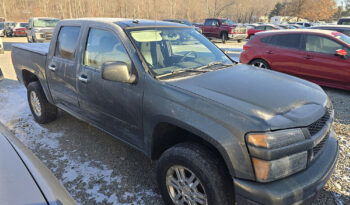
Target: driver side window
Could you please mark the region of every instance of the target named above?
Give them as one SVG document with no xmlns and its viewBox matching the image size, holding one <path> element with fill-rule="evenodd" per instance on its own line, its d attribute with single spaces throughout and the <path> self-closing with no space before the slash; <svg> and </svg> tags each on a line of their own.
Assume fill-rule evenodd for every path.
<svg viewBox="0 0 350 205">
<path fill-rule="evenodd" d="M 314 52 L 328 54 L 335 54 L 337 49 L 343 49 L 343 46 L 336 42 L 332 40 L 325 37 L 313 35 L 307 35 L 306 38 L 305 43 L 305 47 L 306 51 L 310 52 Z"/>
<path fill-rule="evenodd" d="M 121 61 L 126 63 L 129 66 L 131 66 L 131 61 L 121 41 L 111 32 L 104 30 L 91 28 L 89 32 L 83 63 L 84 65 L 100 70 L 103 64 L 109 62 Z"/>
</svg>

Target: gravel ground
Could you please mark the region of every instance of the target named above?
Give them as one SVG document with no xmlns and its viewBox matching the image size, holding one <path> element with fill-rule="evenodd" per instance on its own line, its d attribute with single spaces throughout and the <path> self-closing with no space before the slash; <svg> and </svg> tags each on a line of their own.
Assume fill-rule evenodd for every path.
<svg viewBox="0 0 350 205">
<path fill-rule="evenodd" d="M 146 204 L 159 205 L 164 204 L 158 192 L 155 180 L 154 164 L 141 153 L 121 142 L 85 123 L 61 111 L 58 120 L 47 125 L 40 125 L 35 123 L 27 105 L 25 89 L 15 81 L 15 77 L 10 59 L 10 42 L 24 42 L 25 38 L 4 39 L 6 51 L 4 55 L 0 55 L 0 66 L 6 79 L 0 81 L 0 121 L 4 124 L 28 147 L 44 162 L 67 189 L 79 204 Z M 333 127 L 337 134 L 340 146 L 339 160 L 335 171 L 331 178 L 313 204 L 350 204 L 350 92 L 324 88 L 333 101 L 335 112 L 335 122 Z M 242 44 L 231 43 L 227 44 L 218 44 L 219 47 L 230 48 L 242 47 Z"/>
</svg>

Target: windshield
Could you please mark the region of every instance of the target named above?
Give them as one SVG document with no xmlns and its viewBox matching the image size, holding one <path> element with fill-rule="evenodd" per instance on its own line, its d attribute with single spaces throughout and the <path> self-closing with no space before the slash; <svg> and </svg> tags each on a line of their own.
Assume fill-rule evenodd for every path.
<svg viewBox="0 0 350 205">
<path fill-rule="evenodd" d="M 29 24 L 27 23 L 21 23 L 20 22 L 19 27 L 25 27 Z"/>
<path fill-rule="evenodd" d="M 34 19 L 33 26 L 34 27 L 55 27 L 56 25 L 59 21 L 58 19 L 36 19 L 35 21 Z"/>
<path fill-rule="evenodd" d="M 334 32 L 332 33 L 333 37 L 334 37 L 340 40 L 349 45 L 350 45 L 350 37 L 339 32 Z"/>
<path fill-rule="evenodd" d="M 233 25 L 237 24 L 235 23 L 231 20 L 230 20 L 226 19 L 228 20 L 224 20 L 223 19 L 222 24 L 227 25 Z"/>
<path fill-rule="evenodd" d="M 206 38 L 194 29 L 190 28 L 165 28 L 162 27 L 158 28 L 147 28 L 127 30 L 128 34 L 129 34 L 151 70 L 156 76 L 172 73 L 176 71 L 181 71 L 191 70 L 215 63 L 215 64 L 232 65 L 233 63 L 227 56 Z"/>
</svg>

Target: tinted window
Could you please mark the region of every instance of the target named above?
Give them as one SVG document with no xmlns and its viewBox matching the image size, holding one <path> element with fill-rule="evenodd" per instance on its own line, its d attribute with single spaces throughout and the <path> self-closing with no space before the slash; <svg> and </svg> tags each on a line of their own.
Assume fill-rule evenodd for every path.
<svg viewBox="0 0 350 205">
<path fill-rule="evenodd" d="M 350 19 L 340 19 L 338 22 L 339 25 L 350 25 Z"/>
<path fill-rule="evenodd" d="M 84 56 L 84 65 L 98 69 L 101 69 L 101 67 L 104 63 L 109 62 L 121 61 L 126 63 L 127 65 L 131 66 L 131 62 L 129 57 L 123 45 L 119 39 L 112 33 L 108 31 L 97 29 L 90 29 L 88 39 Z"/>
<path fill-rule="evenodd" d="M 206 20 L 204 24 L 205 25 L 207 26 L 212 25 L 213 20 Z"/>
<path fill-rule="evenodd" d="M 340 32 L 348 36 L 350 36 L 350 30 L 337 30 Z"/>
<path fill-rule="evenodd" d="M 300 48 L 301 36 L 300 34 L 284 34 L 286 35 L 281 35 L 271 36 L 269 40 L 269 43 L 273 45 L 289 48 L 299 49 Z"/>
<path fill-rule="evenodd" d="M 305 46 L 305 50 L 311 52 L 315 52 L 329 54 L 335 54 L 336 52 L 336 50 L 344 48 L 343 47 L 343 46 L 334 41 L 324 37 L 312 35 L 307 35 L 306 38 Z"/>
<path fill-rule="evenodd" d="M 72 58 L 73 60 L 75 56 L 75 52 L 77 45 L 79 36 L 80 28 L 81 27 L 76 27 L 66 26 L 61 28 L 59 34 L 56 46 L 55 56 L 71 60 Z"/>
<path fill-rule="evenodd" d="M 265 26 L 258 26 L 254 29 L 259 30 L 265 30 Z"/>
</svg>

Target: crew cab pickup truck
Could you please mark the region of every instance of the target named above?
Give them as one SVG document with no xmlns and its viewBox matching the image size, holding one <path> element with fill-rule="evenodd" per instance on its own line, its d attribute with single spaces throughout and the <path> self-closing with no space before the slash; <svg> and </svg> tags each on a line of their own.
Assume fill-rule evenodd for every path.
<svg viewBox="0 0 350 205">
<path fill-rule="evenodd" d="M 204 25 L 198 26 L 201 28 L 203 35 L 204 35 L 209 38 L 220 38 L 224 44 L 227 40 L 236 40 L 239 42 L 247 38 L 247 29 L 244 27 L 239 26 L 232 21 L 228 19 L 211 18 L 205 20 Z"/>
<path fill-rule="evenodd" d="M 141 151 L 153 160 L 157 160 L 157 181 L 166 204 L 184 204 L 232 205 L 235 201 L 239 204 L 289 204 L 310 201 L 323 186 L 331 174 L 336 162 L 338 151 L 338 144 L 331 129 L 334 113 L 331 101 L 322 89 L 317 85 L 295 77 L 269 70 L 259 69 L 246 65 L 237 65 L 222 51 L 192 27 L 175 23 L 150 20 L 98 19 L 77 19 L 60 21 L 56 27 L 51 44 L 18 44 L 13 46 L 12 57 L 18 80 L 26 86 L 28 93 L 28 102 L 37 123 L 49 123 L 57 117 L 57 107 L 95 126 Z"/>
</svg>

